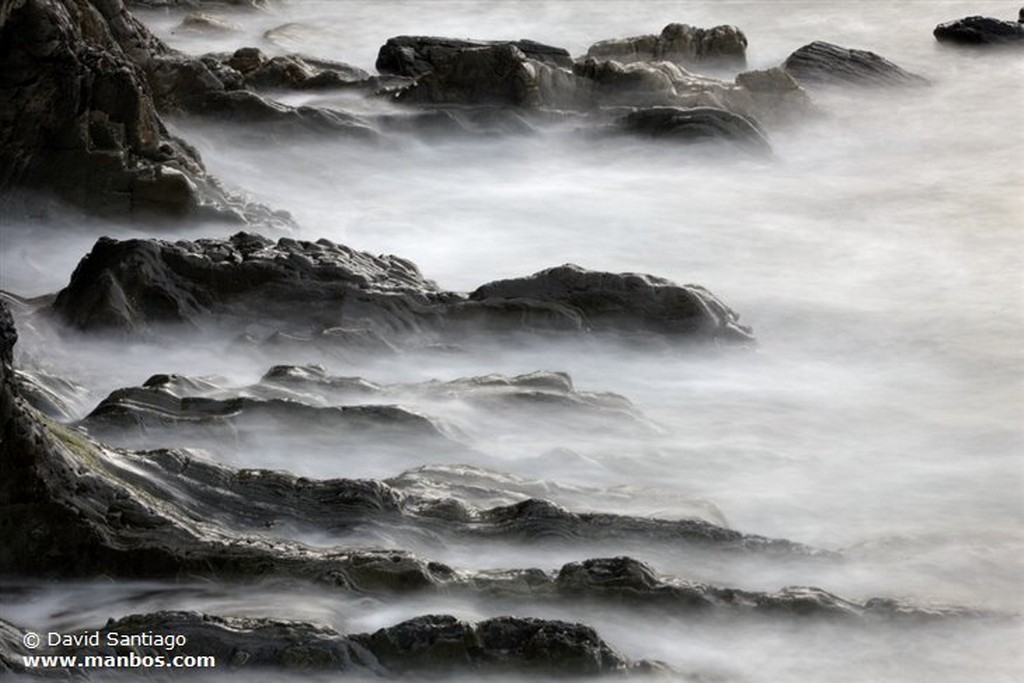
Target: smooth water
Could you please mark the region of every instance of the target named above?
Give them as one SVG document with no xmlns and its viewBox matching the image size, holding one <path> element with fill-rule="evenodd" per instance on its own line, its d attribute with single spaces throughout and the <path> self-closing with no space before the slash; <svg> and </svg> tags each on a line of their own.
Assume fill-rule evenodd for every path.
<svg viewBox="0 0 1024 683">
<path fill-rule="evenodd" d="M 670 352 L 597 345 L 582 351 L 568 344 L 361 364 L 320 358 L 333 373 L 395 383 L 547 369 L 568 371 L 580 391 L 616 391 L 661 428 L 647 435 L 534 425 L 510 415 L 504 429 L 469 408 L 421 405 L 424 412 L 446 411 L 479 453 L 470 465 L 586 490 L 558 501 L 575 508 L 677 517 L 709 503 L 736 529 L 845 551 L 851 560 L 836 567 L 691 557 L 680 548 L 631 549 L 661 572 L 750 589 L 813 584 L 855 600 L 879 595 L 1020 612 L 1024 606 L 1024 430 L 1024 54 L 941 47 L 929 34 L 936 23 L 971 14 L 1015 17 L 1016 7 L 997 3 L 885 2 L 668 3 L 552 2 L 282 2 L 259 14 L 216 9 L 241 29 L 228 35 L 181 30 L 179 12 L 145 12 L 141 18 L 174 46 L 195 53 L 247 46 L 338 59 L 372 70 L 377 48 L 392 34 L 433 34 L 485 38 L 531 38 L 582 53 L 595 40 L 657 31 L 670 20 L 705 26 L 734 22 L 748 35 L 750 68 L 772 66 L 812 39 L 872 50 L 933 81 L 925 90 L 813 91 L 821 117 L 769 132 L 776 155 L 767 161 L 624 138 L 598 139 L 558 126 L 530 135 L 483 139 L 397 137 L 373 145 L 341 137 L 291 138 L 188 119 L 171 120 L 173 129 L 198 147 L 214 175 L 295 216 L 303 239 L 326 237 L 358 249 L 406 256 L 443 287 L 459 290 L 569 262 L 595 269 L 646 272 L 707 286 L 752 325 L 760 344 L 754 351 Z M 1024 673 L 1020 622 L 910 628 L 666 621 L 623 610 L 581 610 L 577 613 L 629 656 L 660 658 L 682 669 L 761 681 L 1011 681 Z M 42 331 L 45 346 L 21 351 L 92 388 L 97 401 L 113 388 L 137 384 L 153 373 L 217 374 L 238 385 L 254 382 L 272 362 L 230 353 L 224 339 L 188 345 L 107 344 L 55 338 Z M 154 234 L 144 226 L 114 226 L 50 208 L 43 222 L 17 214 L 3 239 L 2 289 L 33 295 L 58 290 L 97 235 Z M 347 597 L 309 592 L 297 597 L 267 589 L 267 607 L 277 616 L 320 618 L 345 629 L 373 628 L 430 610 L 477 617 L 500 612 L 502 606 L 436 602 L 352 605 Z M 162 593 L 160 599 L 129 600 L 133 586 L 112 587 L 110 599 L 68 585 L 18 607 L 22 621 L 56 619 L 54 601 L 72 600 L 93 617 L 175 606 L 239 614 L 250 608 L 245 599 Z M 414 549 L 463 567 L 557 566 L 584 557 L 621 554 L 621 548 L 467 547 Z M 418 452 L 389 464 L 317 456 L 295 463 L 301 434 L 293 447 L 235 454 L 246 465 L 295 469 L 312 476 L 390 476 L 425 463 Z M 387 105 L 324 93 L 286 97 L 291 101 L 373 112 Z M 172 238 L 230 234 L 235 226 L 193 225 L 156 232 Z M 553 607 L 517 606 L 530 614 L 571 618 Z"/>
</svg>

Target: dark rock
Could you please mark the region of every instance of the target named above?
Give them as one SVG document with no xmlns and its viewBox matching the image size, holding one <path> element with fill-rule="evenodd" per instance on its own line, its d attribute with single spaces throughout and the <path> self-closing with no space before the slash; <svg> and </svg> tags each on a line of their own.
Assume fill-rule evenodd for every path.
<svg viewBox="0 0 1024 683">
<path fill-rule="evenodd" d="M 315 59 L 295 54 L 269 57 L 257 48 L 249 47 L 239 49 L 224 62 L 242 75 L 246 85 L 258 89 L 296 89 L 305 90 L 347 86 L 365 81 L 371 77 L 366 71 L 344 63 Z"/>
<path fill-rule="evenodd" d="M 540 63 L 554 67 L 571 68 L 572 60 L 568 52 L 561 48 L 546 45 L 529 40 L 509 41 L 482 41 L 420 36 L 399 36 L 391 38 L 380 48 L 375 68 L 383 74 L 393 74 L 412 77 L 418 77 L 436 69 L 439 64 L 449 63 L 454 55 L 466 50 L 489 47 L 511 46 L 522 52 L 525 57 Z"/>
<path fill-rule="evenodd" d="M 109 645 L 108 634 L 175 634 L 186 641 L 172 650 L 175 656 L 212 657 L 219 668 L 234 670 L 277 670 L 301 672 L 333 672 L 375 677 L 402 674 L 517 672 L 587 675 L 659 670 L 667 673 L 665 665 L 645 661 L 633 662 L 621 656 L 587 626 L 552 620 L 499 617 L 473 625 L 446 615 L 421 616 L 370 634 L 343 635 L 328 627 L 309 623 L 257 618 L 221 617 L 193 612 L 158 612 L 113 619 L 98 630 L 100 647 L 66 647 L 38 652 L 45 654 L 109 657 L 169 657 L 166 647 Z M 0 664 L 9 663 L 12 671 L 26 672 L 19 659 L 28 652 L 19 644 L 24 632 L 0 620 Z M 82 679 L 90 674 L 82 668 L 50 672 Z"/>
<path fill-rule="evenodd" d="M 771 147 L 759 125 L 751 119 L 722 109 L 706 107 L 683 109 L 667 107 L 657 107 L 633 112 L 623 118 L 620 123 L 625 130 L 653 137 L 685 142 L 699 142 L 723 140 L 758 154 L 771 154 Z"/>
<path fill-rule="evenodd" d="M 932 33 L 939 42 L 969 45 L 992 45 L 1009 44 L 1024 45 L 1024 8 L 1021 8 L 1017 22 L 979 16 L 971 16 L 937 25 Z"/>
<path fill-rule="evenodd" d="M 782 67 L 800 83 L 876 86 L 903 86 L 924 85 L 929 82 L 922 77 L 906 71 L 897 65 L 872 52 L 845 48 L 829 43 L 817 41 L 797 49 L 786 60 Z"/>
<path fill-rule="evenodd" d="M 499 617 L 481 622 L 474 626 L 448 616 L 424 616 L 354 639 L 376 654 L 383 665 L 393 670 L 404 672 L 426 669 L 443 672 L 468 668 L 479 671 L 528 671 L 532 673 L 552 674 L 590 675 L 625 672 L 638 667 L 626 660 L 600 639 L 594 630 L 581 624 L 525 618 Z"/>
<path fill-rule="evenodd" d="M 677 285 L 663 278 L 635 273 L 612 274 L 590 271 L 568 264 L 539 272 L 529 277 L 493 282 L 480 287 L 469 295 L 469 302 L 461 306 L 482 313 L 485 317 L 503 322 L 512 328 L 525 310 L 538 309 L 554 316 L 569 328 L 575 325 L 595 331 L 619 329 L 720 339 L 751 340 L 750 329 L 738 324 L 736 314 L 703 288 L 695 285 Z"/>
<path fill-rule="evenodd" d="M 714 64 L 726 66 L 745 66 L 747 41 L 744 33 L 734 26 L 723 25 L 705 29 L 677 23 L 666 25 L 659 35 L 647 35 L 621 39 L 604 40 L 594 44 L 588 49 L 586 57 L 605 60 L 610 59 L 621 62 L 644 61 L 667 61 L 679 64 Z"/>
<path fill-rule="evenodd" d="M 78 265 L 68 286 L 58 294 L 52 309 L 66 325 L 85 330 L 142 331 L 155 324 L 188 324 L 198 328 L 219 323 L 319 331 L 330 328 L 369 330 L 395 341 L 422 335 L 460 335 L 475 331 L 545 331 L 649 333 L 696 340 L 750 341 L 750 330 L 738 324 L 736 314 L 703 288 L 694 285 L 682 286 L 650 275 L 598 273 L 573 266 L 557 267 L 529 277 L 486 284 L 468 296 L 442 290 L 421 275 L 413 264 L 396 256 L 374 256 L 323 240 L 314 243 L 285 239 L 275 242 L 257 235 L 240 233 L 227 240 L 214 239 L 171 243 L 155 240 L 118 241 L 103 237 Z"/>
<path fill-rule="evenodd" d="M 47 188 L 70 202 L 104 215 L 154 214 L 175 216 L 212 214 L 280 226 L 288 220 L 231 195 L 206 174 L 196 150 L 169 133 L 157 113 L 158 105 L 224 86 L 202 61 L 187 59 L 169 50 L 127 12 L 120 0 L 4 0 L 0 10 L 0 192 L 14 187 Z"/>
<path fill-rule="evenodd" d="M 418 76 L 413 84 L 399 91 L 394 98 L 400 102 L 419 104 L 497 105 L 525 108 L 584 109 L 590 106 L 587 82 L 575 76 L 568 70 L 533 59 L 512 43 L 499 43 L 444 51 L 433 59 L 430 70 Z"/>
</svg>

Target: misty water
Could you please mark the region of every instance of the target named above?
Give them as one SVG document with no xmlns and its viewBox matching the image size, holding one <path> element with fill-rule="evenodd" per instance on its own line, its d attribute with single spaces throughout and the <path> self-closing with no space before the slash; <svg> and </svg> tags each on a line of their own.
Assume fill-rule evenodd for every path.
<svg viewBox="0 0 1024 683">
<path fill-rule="evenodd" d="M 536 39 L 582 54 L 595 40 L 660 31 L 666 23 L 736 24 L 748 35 L 748 68 L 776 66 L 793 50 L 816 39 L 874 51 L 933 82 L 931 87 L 907 90 L 814 89 L 819 117 L 768 130 L 775 154 L 766 160 L 715 147 L 687 147 L 581 133 L 572 124 L 549 125 L 532 134 L 472 138 L 396 136 L 371 143 L 343 136 L 279 134 L 183 118 L 169 120 L 173 130 L 197 147 L 214 176 L 295 217 L 301 239 L 326 238 L 365 251 L 403 255 L 444 288 L 462 291 L 568 262 L 596 270 L 645 272 L 707 287 L 741 315 L 759 340 L 753 350 L 540 341 L 447 354 L 410 354 L 374 361 L 326 355 L 242 353 L 225 336 L 106 341 L 57 334 L 43 326 L 22 333 L 21 360 L 86 386 L 79 419 L 115 388 L 138 385 L 155 372 L 211 377 L 223 389 L 250 386 L 274 363 L 319 362 L 334 376 L 358 376 L 382 385 L 550 370 L 569 373 L 576 391 L 616 393 L 633 404 L 628 416 L 579 415 L 568 421 L 401 388 L 369 402 L 398 403 L 444 425 L 458 456 L 434 443 L 375 452 L 370 446 L 337 450 L 308 443 L 302 428 L 255 436 L 241 448 L 183 433 L 179 439 L 233 465 L 287 469 L 307 477 L 391 477 L 427 465 L 417 483 L 447 496 L 487 496 L 492 505 L 541 496 L 573 509 L 679 518 L 696 515 L 736 529 L 844 552 L 843 562 L 742 557 L 660 545 L 435 542 L 396 534 L 391 542 L 460 568 L 559 567 L 563 562 L 624 554 L 648 561 L 661 573 L 755 591 L 810 584 L 859 601 L 878 596 L 1020 613 L 1024 606 L 1024 431 L 1024 54 L 950 49 L 931 39 L 934 24 L 969 14 L 1014 17 L 1017 8 L 999 3 L 921 2 L 633 3 L 554 2 L 280 2 L 263 12 L 216 10 L 240 30 L 224 34 L 183 30 L 180 12 L 141 12 L 142 20 L 173 46 L 195 54 L 255 44 L 271 54 L 293 51 L 372 69 L 377 50 L 389 36 L 404 34 Z M 583 620 L 628 657 L 660 659 L 683 671 L 754 681 L 1012 681 L 1024 674 L 1020 620 L 951 622 L 927 626 L 657 618 L 629 608 L 362 598 L 312 587 L 105 583 L 41 585 L 10 595 L 4 618 L 40 628 L 100 625 L 109 617 L 156 609 L 195 609 L 220 614 L 258 614 L 326 622 L 342 631 L 365 631 L 433 611 L 474 619 L 504 613 Z M 65 207 L 36 202 L 5 206 L 0 288 L 30 297 L 58 290 L 98 236 L 213 237 L 236 233 L 237 224 L 123 225 L 86 218 Z M 371 113 L 399 108 L 349 94 L 288 94 L 283 100 Z M 293 536 L 317 545 L 386 539 L 339 538 L 293 529 Z"/>
</svg>

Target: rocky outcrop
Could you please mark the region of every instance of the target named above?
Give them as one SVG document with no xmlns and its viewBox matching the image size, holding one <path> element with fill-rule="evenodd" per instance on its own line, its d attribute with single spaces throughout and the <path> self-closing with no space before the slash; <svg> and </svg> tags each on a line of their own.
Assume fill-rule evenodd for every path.
<svg viewBox="0 0 1024 683">
<path fill-rule="evenodd" d="M 910 86 L 927 84 L 927 79 L 906 71 L 897 65 L 872 52 L 845 48 L 829 43 L 817 41 L 797 49 L 786 60 L 782 67 L 800 84 L 826 84 L 872 86 Z"/>
<path fill-rule="evenodd" d="M 237 71 L 242 77 L 245 85 L 257 89 L 290 89 L 307 90 L 349 86 L 369 80 L 370 76 L 366 71 L 345 63 L 316 59 L 297 54 L 293 54 L 271 57 L 254 47 L 239 48 L 232 54 L 221 60 L 229 67 Z"/>
<path fill-rule="evenodd" d="M 120 0 L 2 0 L 0 7 L 0 190 L 19 187 L 50 189 L 68 201 L 104 215 L 217 215 L 275 225 L 287 224 L 288 219 L 228 193 L 206 173 L 196 150 L 168 133 L 156 109 L 173 92 L 225 87 L 201 62 L 177 57 L 128 14 Z"/>
<path fill-rule="evenodd" d="M 0 530 L 7 552 L 0 554 L 0 576 L 122 577 L 127 578 L 194 576 L 223 580 L 298 579 L 363 593 L 390 594 L 433 591 L 469 597 L 513 597 L 517 600 L 623 602 L 637 609 L 756 611 L 786 616 L 921 618 L 985 616 L 963 608 L 919 607 L 888 598 L 856 603 L 815 588 L 787 588 L 775 593 L 750 592 L 661 576 L 648 566 L 628 557 L 602 558 L 567 564 L 556 572 L 533 569 L 459 571 L 400 550 L 328 547 L 315 549 L 267 531 L 282 523 L 330 533 L 378 527 L 392 534 L 411 525 L 440 534 L 567 543 L 578 539 L 681 543 L 717 551 L 752 551 L 835 560 L 836 556 L 790 542 L 747 535 L 695 520 L 669 521 L 601 513 L 574 513 L 535 498 L 510 506 L 478 509 L 454 499 L 430 500 L 396 492 L 387 483 L 365 480 L 315 481 L 263 470 L 236 470 L 178 451 L 131 452 L 110 450 L 77 431 L 52 423 L 27 406 L 18 393 L 12 366 L 13 346 L 17 337 L 6 305 L 0 303 Z M 539 622 L 510 621 L 500 628 L 519 634 L 500 649 L 515 653 L 519 643 L 532 642 Z M 579 653 L 601 651 L 587 630 L 557 628 Z M 385 646 L 398 635 L 386 632 L 369 635 L 367 642 Z M 10 645 L 10 629 L 0 628 L 0 648 Z M 445 619 L 443 631 L 464 628 Z"/>
<path fill-rule="evenodd" d="M 705 29 L 674 22 L 664 27 L 661 33 L 621 39 L 604 40 L 594 44 L 587 50 L 586 57 L 604 60 L 611 59 L 621 62 L 644 61 L 667 61 L 684 65 L 745 66 L 747 41 L 744 33 L 734 26 L 723 25 Z"/>
<path fill-rule="evenodd" d="M 244 671 L 276 670 L 306 673 L 329 672 L 374 677 L 408 675 L 527 673 L 538 675 L 597 675 L 668 672 L 669 668 L 656 662 L 627 660 L 585 625 L 561 621 L 501 616 L 472 624 L 447 615 L 424 615 L 371 633 L 344 635 L 327 626 L 301 622 L 254 618 L 222 617 L 194 612 L 158 612 L 113 619 L 98 630 L 100 645 L 63 647 L 29 651 L 20 644 L 23 631 L 0 621 L 0 630 L 11 634 L 0 643 L 0 665 L 6 663 L 13 672 L 28 673 L 20 661 L 25 654 L 95 656 L 116 662 L 118 658 L 165 662 L 174 656 L 214 658 L 217 668 Z M 108 636 L 128 637 L 147 633 L 180 635 L 183 642 L 172 647 L 147 645 L 109 645 Z M 47 673 L 83 679 L 90 675 L 87 669 L 50 669 Z"/>
<path fill-rule="evenodd" d="M 478 288 L 469 295 L 469 301 L 459 306 L 459 315 L 472 314 L 507 324 L 509 318 L 541 305 L 541 310 L 562 316 L 564 320 L 578 317 L 583 328 L 593 330 L 630 330 L 638 332 L 677 335 L 710 336 L 723 339 L 750 340 L 750 330 L 738 324 L 735 314 L 704 288 L 694 285 L 679 286 L 664 278 L 636 273 L 613 274 L 590 271 L 574 265 L 565 265 L 543 271 L 528 277 L 494 282 Z"/>
<path fill-rule="evenodd" d="M 480 48 L 504 48 L 513 47 L 530 60 L 553 67 L 567 68 L 572 66 L 572 60 L 567 50 L 529 40 L 509 41 L 487 41 L 419 36 L 400 36 L 391 38 L 380 48 L 375 66 L 380 73 L 412 77 L 419 77 L 451 62 L 453 56 L 459 53 Z"/>
<path fill-rule="evenodd" d="M 968 45 L 1024 45 L 1024 8 L 1022 8 L 1016 22 L 981 16 L 971 16 L 937 25 L 933 32 L 934 37 L 940 42 Z"/>
<path fill-rule="evenodd" d="M 433 58 L 430 70 L 420 74 L 412 84 L 395 93 L 396 101 L 415 104 L 499 105 L 530 109 L 586 109 L 590 107 L 590 98 L 586 81 L 577 78 L 567 70 L 530 57 L 513 43 L 493 44 L 446 50 Z"/>
<path fill-rule="evenodd" d="M 552 268 L 529 277 L 486 284 L 468 295 L 441 290 L 410 262 L 395 256 L 374 256 L 323 240 L 314 243 L 284 238 L 276 242 L 257 235 L 241 233 L 226 240 L 177 241 L 100 239 L 74 271 L 68 286 L 58 294 L 51 309 L 65 325 L 84 330 L 142 331 L 161 323 L 204 328 L 216 324 L 269 331 L 342 329 L 368 330 L 388 340 L 434 339 L 500 331 L 644 334 L 652 333 L 682 340 L 709 341 L 750 341 L 750 330 L 737 323 L 737 315 L 705 289 L 694 285 L 681 286 L 650 275 L 598 273 L 575 266 Z"/>
<path fill-rule="evenodd" d="M 708 108 L 681 109 L 668 107 L 657 107 L 635 111 L 627 115 L 621 122 L 624 129 L 651 137 L 688 142 L 715 140 L 726 140 L 759 154 L 771 154 L 771 147 L 763 132 L 755 121 L 722 109 Z"/>
</svg>

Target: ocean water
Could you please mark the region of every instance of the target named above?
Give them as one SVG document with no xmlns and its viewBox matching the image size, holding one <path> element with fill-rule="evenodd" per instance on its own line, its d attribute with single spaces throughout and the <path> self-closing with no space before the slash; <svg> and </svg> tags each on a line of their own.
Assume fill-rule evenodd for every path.
<svg viewBox="0 0 1024 683">
<path fill-rule="evenodd" d="M 645 432 L 581 421 L 566 429 L 514 411 L 498 415 L 456 402 L 406 401 L 455 425 L 475 454 L 456 461 L 416 452 L 383 461 L 303 451 L 300 429 L 277 443 L 218 454 L 234 464 L 296 470 L 307 476 L 392 476 L 423 465 L 470 465 L 490 474 L 495 501 L 521 499 L 504 474 L 546 485 L 553 499 L 571 508 L 679 518 L 702 509 L 740 530 L 843 551 L 848 560 L 836 565 L 691 555 L 686 549 L 640 544 L 627 550 L 663 573 L 752 590 L 814 584 L 856 601 L 881 596 L 1018 613 L 1024 608 L 1024 430 L 1024 53 L 952 49 L 931 38 L 934 24 L 973 13 L 1014 18 L 1017 7 L 998 3 L 925 2 L 278 2 L 265 12 L 210 10 L 239 27 L 229 34 L 182 30 L 180 12 L 143 12 L 142 19 L 173 46 L 196 54 L 246 45 L 345 61 L 372 71 L 377 49 L 390 35 L 413 34 L 536 39 L 582 54 L 596 40 L 659 31 L 666 23 L 735 24 L 749 37 L 749 68 L 776 66 L 793 50 L 815 39 L 874 51 L 933 82 L 921 90 L 812 90 L 820 117 L 769 130 L 774 157 L 754 160 L 723 151 L 581 135 L 570 126 L 543 127 L 535 134 L 466 139 L 399 136 L 372 144 L 340 136 L 292 137 L 186 118 L 170 119 L 171 128 L 198 147 L 211 173 L 269 205 L 292 212 L 302 239 L 328 238 L 360 250 L 403 255 L 443 287 L 459 290 L 569 262 L 594 269 L 645 272 L 705 286 L 734 308 L 759 339 L 755 350 L 661 350 L 601 344 L 548 343 L 373 363 L 321 358 L 330 372 L 390 384 L 546 369 L 569 372 L 577 389 L 623 395 L 657 429 Z M 508 612 L 585 620 L 627 656 L 662 659 L 680 670 L 746 681 L 1012 681 L 1024 674 L 1020 619 L 907 627 L 653 617 L 638 610 L 425 599 L 368 601 L 309 588 L 263 587 L 260 614 L 325 621 L 343 630 L 367 630 L 430 611 L 475 618 Z M 238 356 L 223 339 L 161 343 L 82 341 L 41 331 L 28 359 L 85 384 L 97 401 L 115 387 L 136 385 L 155 372 L 219 375 L 225 387 L 253 383 L 270 364 L 295 359 Z M 9 215 L 0 268 L 0 288 L 30 296 L 58 290 L 99 234 L 172 237 L 227 236 L 238 226 L 192 224 L 175 227 L 101 223 L 60 206 Z M 187 608 L 226 614 L 251 614 L 250 588 L 87 584 L 36 587 L 4 609 L 8 618 L 31 624 L 89 625 L 142 609 Z M 560 547 L 514 544 L 414 546 L 422 554 L 465 568 L 558 567 L 562 562 L 624 553 L 615 543 Z M 392 105 L 344 94 L 287 94 L 286 101 L 366 112 L 393 111 Z M 303 540 L 325 545 L 346 540 L 311 536 Z M 444 477 L 435 486 L 459 494 Z"/>
</svg>

